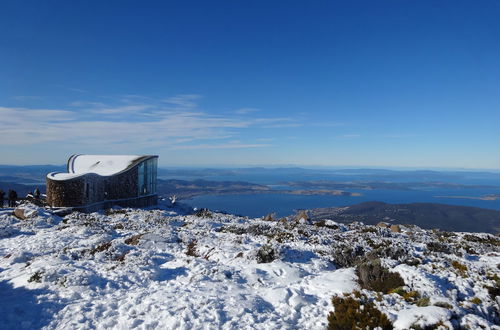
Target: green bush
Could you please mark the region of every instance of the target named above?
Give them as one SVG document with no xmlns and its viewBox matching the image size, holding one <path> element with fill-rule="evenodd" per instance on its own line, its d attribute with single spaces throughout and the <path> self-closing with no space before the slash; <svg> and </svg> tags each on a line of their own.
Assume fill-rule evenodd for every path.
<svg viewBox="0 0 500 330">
<path fill-rule="evenodd" d="M 329 313 L 328 318 L 328 330 L 370 329 L 380 328 L 384 330 L 393 329 L 393 327 L 386 315 L 381 312 L 375 307 L 374 303 L 362 296 L 360 300 L 355 299 L 351 297 L 336 297 L 332 298 L 332 303 L 334 307 L 334 311 Z"/>
</svg>

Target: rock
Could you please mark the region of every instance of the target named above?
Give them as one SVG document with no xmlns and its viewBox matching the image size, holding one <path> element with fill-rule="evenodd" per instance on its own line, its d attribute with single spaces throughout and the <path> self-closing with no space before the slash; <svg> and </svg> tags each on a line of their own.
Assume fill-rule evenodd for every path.
<svg viewBox="0 0 500 330">
<path fill-rule="evenodd" d="M 263 219 L 263 221 L 274 221 L 274 217 L 275 215 L 274 213 L 270 213 L 266 215 Z"/>
<path fill-rule="evenodd" d="M 391 232 L 399 232 L 397 233 L 401 232 L 401 229 L 399 225 L 395 224 L 393 225 L 391 225 L 390 228 Z"/>
<path fill-rule="evenodd" d="M 379 222 L 376 226 L 378 227 L 387 228 L 389 227 L 387 223 L 383 222 Z"/>
<path fill-rule="evenodd" d="M 14 216 L 15 216 L 20 219 L 23 220 L 37 216 L 38 214 L 36 210 L 30 210 L 17 207 L 19 208 L 15 208 L 13 212 Z"/>
</svg>

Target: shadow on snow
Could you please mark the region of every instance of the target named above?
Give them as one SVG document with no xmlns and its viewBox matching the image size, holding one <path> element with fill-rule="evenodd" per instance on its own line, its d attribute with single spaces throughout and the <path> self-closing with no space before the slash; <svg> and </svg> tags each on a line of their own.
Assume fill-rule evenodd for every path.
<svg viewBox="0 0 500 330">
<path fill-rule="evenodd" d="M 64 307 L 63 305 L 46 300 L 43 296 L 50 292 L 42 289 L 35 289 L 31 290 L 23 287 L 15 288 L 7 281 L 1 281 L 0 284 L 0 328 L 5 329 L 32 328 L 40 328 L 49 324 L 56 313 Z"/>
</svg>

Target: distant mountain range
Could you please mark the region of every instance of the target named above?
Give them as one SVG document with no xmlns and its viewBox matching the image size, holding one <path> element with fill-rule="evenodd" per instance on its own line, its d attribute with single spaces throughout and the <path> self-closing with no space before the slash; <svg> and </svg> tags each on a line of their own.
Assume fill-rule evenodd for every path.
<svg viewBox="0 0 500 330">
<path fill-rule="evenodd" d="M 414 224 L 427 229 L 436 229 L 451 231 L 460 231 L 479 232 L 500 233 L 500 211 L 473 207 L 431 203 L 391 204 L 380 202 L 366 202 L 344 207 L 320 208 L 308 210 L 308 213 L 313 220 L 329 219 L 343 223 L 350 223 L 354 221 L 359 221 L 369 225 L 373 225 L 383 221 L 390 223 L 403 224 Z"/>
<path fill-rule="evenodd" d="M 404 190 L 417 188 L 448 188 L 457 190 L 457 196 L 443 196 L 466 199 L 486 199 L 493 200 L 498 198 L 498 189 L 483 196 L 468 196 L 464 188 L 500 187 L 500 173 L 490 172 L 478 172 L 400 171 L 377 169 L 315 169 L 293 168 L 252 168 L 230 169 L 199 169 L 159 169 L 158 192 L 160 196 L 176 195 L 180 199 L 201 195 L 273 193 L 281 194 L 322 195 L 350 195 L 354 194 L 342 189 L 367 190 L 387 189 Z M 500 233 L 500 211 L 471 207 L 431 203 L 389 204 L 381 202 L 367 202 L 341 208 L 335 207 L 310 210 L 311 217 L 316 219 L 327 218 L 341 222 L 363 221 L 367 224 L 375 224 L 382 220 L 397 223 L 409 223 L 418 225 L 424 228 L 439 228 L 443 230 Z M 15 189 L 21 198 L 38 187 L 45 193 L 45 177 L 47 173 L 66 170 L 66 165 L 44 165 L 20 166 L 0 165 L 0 190 Z"/>
</svg>

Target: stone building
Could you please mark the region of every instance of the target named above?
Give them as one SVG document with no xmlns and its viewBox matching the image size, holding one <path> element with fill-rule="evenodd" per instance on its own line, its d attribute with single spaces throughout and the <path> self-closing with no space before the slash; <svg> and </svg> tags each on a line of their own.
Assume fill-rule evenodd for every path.
<svg viewBox="0 0 500 330">
<path fill-rule="evenodd" d="M 111 207 L 115 205 L 126 207 L 145 207 L 157 204 L 157 164 L 158 156 L 152 155 L 141 156 L 125 155 L 73 155 L 68 159 L 67 173 L 53 172 L 48 174 L 46 178 L 47 203 L 53 207 L 69 207 L 79 211 L 88 212 Z"/>
</svg>

